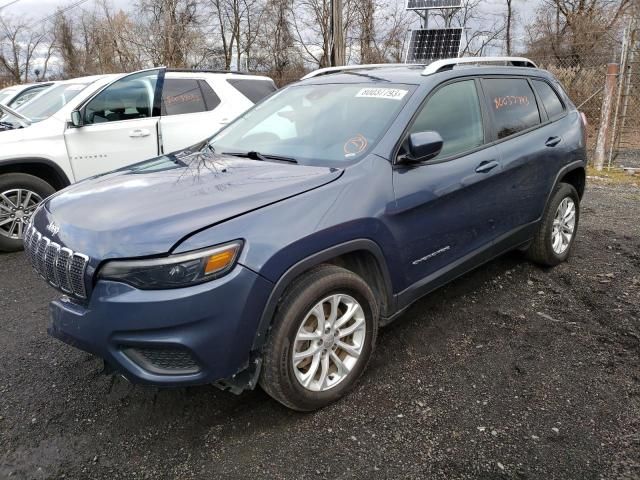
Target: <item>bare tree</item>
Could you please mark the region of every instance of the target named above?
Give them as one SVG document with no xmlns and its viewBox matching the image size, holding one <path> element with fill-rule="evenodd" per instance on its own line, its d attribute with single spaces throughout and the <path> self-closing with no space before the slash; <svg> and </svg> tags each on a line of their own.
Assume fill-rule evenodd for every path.
<svg viewBox="0 0 640 480">
<path fill-rule="evenodd" d="M 408 37 L 407 33 L 411 27 L 415 22 L 415 15 L 404 8 L 404 3 L 400 2 L 391 2 L 393 3 L 383 5 L 378 11 L 377 21 L 376 19 L 377 44 L 381 58 L 387 61 L 396 63 L 404 61 L 404 55 L 406 50 Z"/>
<path fill-rule="evenodd" d="M 207 4 L 213 24 L 208 26 L 209 30 L 220 41 L 212 43 L 209 47 L 209 58 L 213 57 L 213 62 L 218 63 L 216 57 L 222 56 L 222 63 L 225 69 L 229 69 L 234 61 L 238 69 L 242 69 L 243 63 L 247 66 L 253 62 L 254 47 L 263 28 L 263 24 L 269 21 L 263 18 L 267 7 L 264 0 L 208 0 Z"/>
<path fill-rule="evenodd" d="M 291 0 L 269 0 L 264 10 L 262 30 L 258 36 L 249 68 L 253 70 L 261 70 L 267 72 L 278 85 L 283 85 L 304 75 L 304 69 L 300 54 L 294 44 L 294 37 L 289 19 L 290 5 Z"/>
<path fill-rule="evenodd" d="M 331 0 L 293 0 L 291 5 L 290 18 L 296 44 L 301 51 L 306 62 L 315 64 L 322 68 L 330 65 L 330 57 L 332 45 L 331 24 Z M 353 38 L 350 34 L 356 20 L 356 0 L 343 0 L 343 29 L 345 39 Z"/>
<path fill-rule="evenodd" d="M 205 47 L 198 13 L 198 0 L 139 0 L 136 6 L 139 14 L 136 31 L 137 41 L 134 40 L 145 52 L 151 63 L 155 66 L 164 65 L 174 67 L 191 67 L 200 62 L 203 57 L 201 48 Z"/>
<path fill-rule="evenodd" d="M 375 17 L 376 5 L 375 0 L 361 0 L 355 7 L 360 32 L 359 41 L 360 59 L 361 63 L 377 63 L 381 61 L 379 52 L 376 47 L 375 30 L 376 26 Z"/>
<path fill-rule="evenodd" d="M 32 74 L 33 62 L 44 47 L 44 56 L 47 64 L 50 57 L 50 48 L 51 41 L 50 34 L 43 29 L 34 27 L 28 20 L 15 21 L 9 18 L 0 18 L 0 68 L 5 71 L 15 83 L 27 82 Z"/>
<path fill-rule="evenodd" d="M 212 30 L 212 34 L 220 38 L 221 45 L 215 45 L 209 48 L 209 56 L 216 56 L 220 48 L 223 56 L 223 68 L 227 71 L 230 67 L 233 54 L 233 47 L 237 39 L 237 32 L 235 28 L 236 22 L 232 20 L 234 16 L 233 0 L 209 0 L 209 8 L 212 14 L 212 18 L 216 19 L 216 24 L 208 26 Z"/>
<path fill-rule="evenodd" d="M 144 57 L 146 45 L 139 35 L 139 27 L 128 14 L 121 10 L 113 11 L 107 0 L 101 0 L 92 11 L 82 11 L 75 16 L 72 12 L 55 15 L 54 28 L 56 41 L 55 48 L 58 55 L 62 60 L 62 76 L 73 77 L 97 73 L 114 73 L 139 69 L 146 65 Z"/>
<path fill-rule="evenodd" d="M 614 49 L 617 42 L 616 36 L 620 30 L 620 21 L 632 4 L 632 0 L 542 0 L 542 4 L 537 13 L 536 21 L 527 30 L 528 36 L 527 47 L 528 53 L 534 56 L 544 57 L 553 56 L 566 62 L 570 62 L 574 66 L 580 66 L 588 62 L 588 58 L 599 54 L 606 55 Z"/>
<path fill-rule="evenodd" d="M 436 10 L 434 16 L 436 23 L 444 27 L 459 27 L 463 28 L 470 27 L 463 41 L 462 47 L 460 52 L 462 56 L 475 56 L 483 54 L 485 49 L 489 46 L 495 45 L 499 43 L 503 40 L 506 29 L 506 19 L 502 16 L 493 16 L 483 9 L 483 4 L 482 0 L 464 0 L 464 8 L 458 9 L 450 9 Z"/>
</svg>

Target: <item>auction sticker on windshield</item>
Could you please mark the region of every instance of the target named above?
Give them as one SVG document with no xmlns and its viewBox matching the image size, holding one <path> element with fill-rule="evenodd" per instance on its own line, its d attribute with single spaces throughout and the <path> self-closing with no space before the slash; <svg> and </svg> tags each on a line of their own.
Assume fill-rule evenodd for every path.
<svg viewBox="0 0 640 480">
<path fill-rule="evenodd" d="M 401 100 L 408 92 L 408 90 L 399 89 L 393 88 L 362 88 L 356 95 L 356 97 L 373 98 L 381 98 L 397 100 Z"/>
</svg>

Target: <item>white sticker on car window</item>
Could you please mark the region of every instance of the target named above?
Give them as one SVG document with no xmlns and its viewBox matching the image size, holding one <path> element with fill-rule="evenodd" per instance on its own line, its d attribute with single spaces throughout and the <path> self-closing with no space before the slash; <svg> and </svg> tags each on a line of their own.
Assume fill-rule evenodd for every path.
<svg viewBox="0 0 640 480">
<path fill-rule="evenodd" d="M 356 95 L 356 97 L 373 98 L 381 98 L 397 100 L 401 100 L 408 92 L 408 90 L 399 89 L 393 88 L 362 88 Z"/>
</svg>

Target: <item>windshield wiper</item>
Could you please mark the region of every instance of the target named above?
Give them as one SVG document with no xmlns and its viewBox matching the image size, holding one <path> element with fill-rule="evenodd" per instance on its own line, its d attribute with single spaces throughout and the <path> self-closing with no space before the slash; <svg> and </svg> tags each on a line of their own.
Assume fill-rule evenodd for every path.
<svg viewBox="0 0 640 480">
<path fill-rule="evenodd" d="M 238 157 L 247 158 L 260 161 L 266 161 L 270 160 L 279 161 L 297 164 L 299 162 L 295 159 L 290 157 L 268 154 L 262 154 L 256 151 L 250 151 L 245 153 L 241 152 L 223 152 L 223 155 L 229 155 Z"/>
<path fill-rule="evenodd" d="M 17 119 L 18 123 L 23 127 L 28 127 L 33 122 L 29 118 L 4 105 L 0 104 L 0 113 L 6 113 L 6 115 L 0 115 L 3 116 L 11 116 Z"/>
</svg>

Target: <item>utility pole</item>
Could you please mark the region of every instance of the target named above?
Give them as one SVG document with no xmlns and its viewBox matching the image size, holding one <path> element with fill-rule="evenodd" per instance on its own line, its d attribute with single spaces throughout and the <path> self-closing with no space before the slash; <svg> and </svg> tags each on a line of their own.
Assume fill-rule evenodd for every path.
<svg viewBox="0 0 640 480">
<path fill-rule="evenodd" d="M 598 132 L 595 151 L 594 166 L 597 171 L 602 171 L 604 164 L 608 138 L 609 126 L 612 110 L 619 71 L 619 65 L 615 63 L 611 63 L 607 65 L 607 70 L 601 114 L 600 126 Z"/>
<path fill-rule="evenodd" d="M 512 32 L 513 7 L 512 4 L 513 0 L 506 0 L 507 6 L 507 14 L 506 37 L 506 45 L 507 55 L 510 56 L 512 48 L 511 47 L 512 40 L 511 36 Z"/>
<path fill-rule="evenodd" d="M 331 66 L 341 66 L 345 64 L 345 49 L 343 25 L 343 17 L 342 0 L 331 0 L 331 47 L 330 62 Z"/>
</svg>

